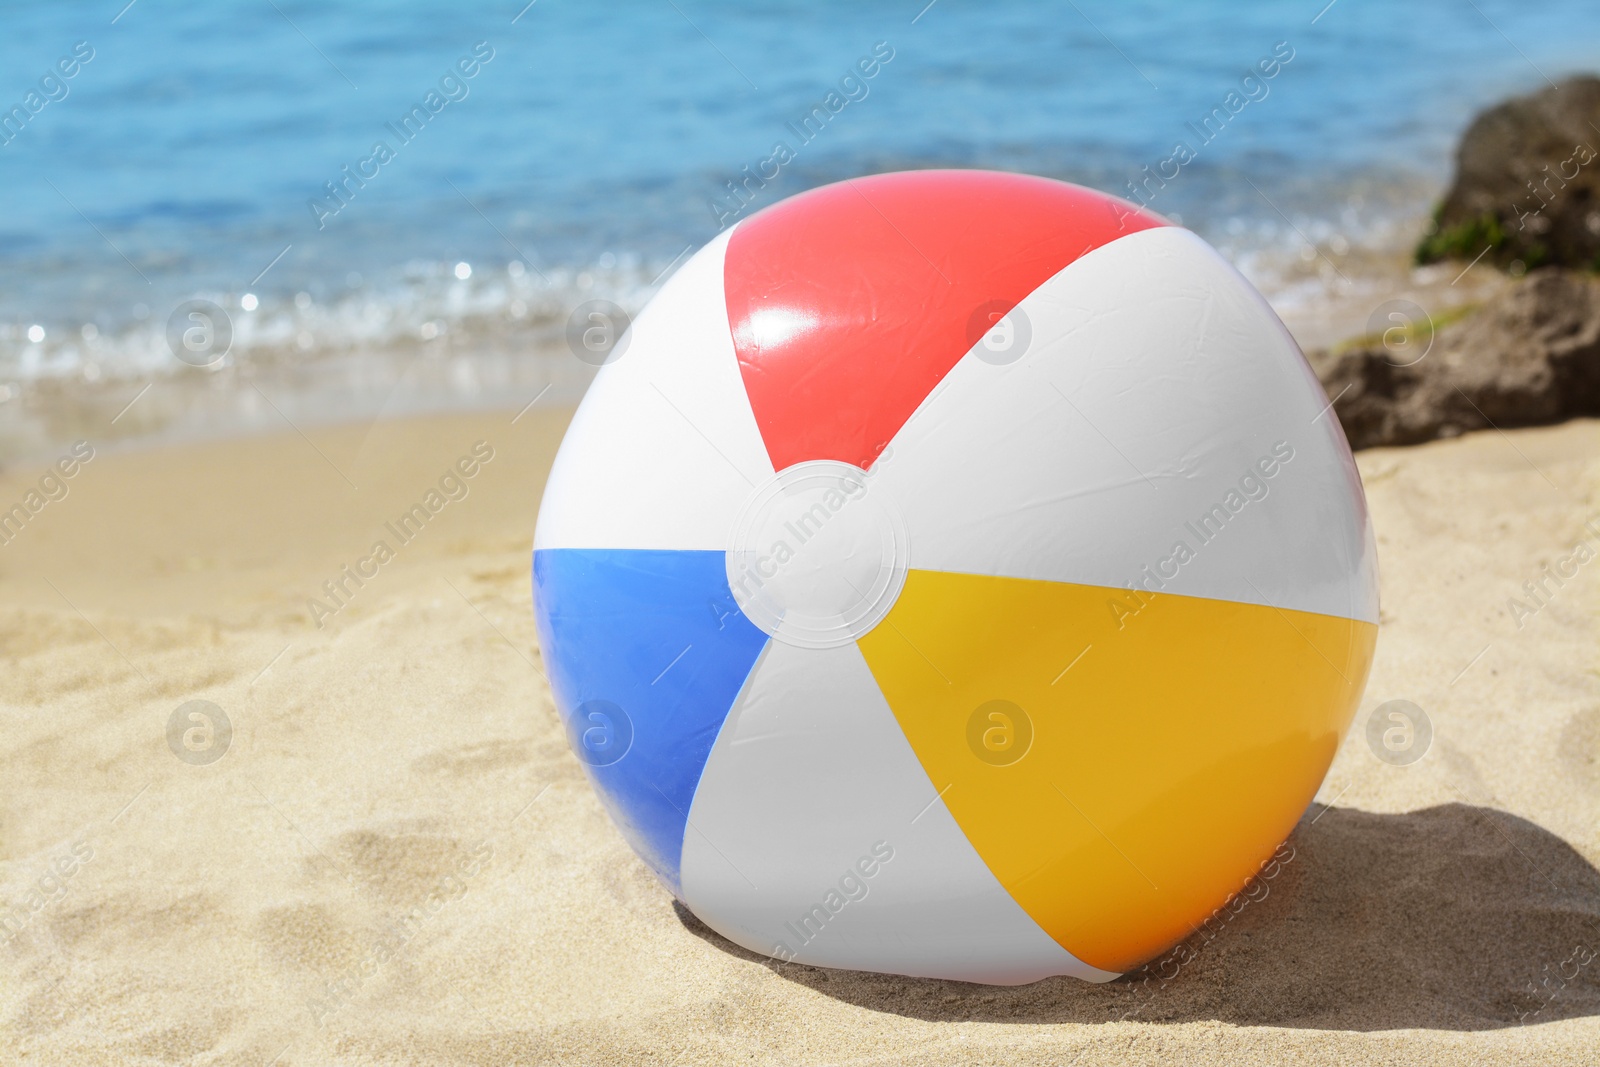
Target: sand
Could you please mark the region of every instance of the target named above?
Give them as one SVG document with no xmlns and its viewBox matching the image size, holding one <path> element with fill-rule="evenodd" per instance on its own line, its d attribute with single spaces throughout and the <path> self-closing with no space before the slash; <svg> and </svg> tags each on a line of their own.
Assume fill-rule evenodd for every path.
<svg viewBox="0 0 1600 1067">
<path fill-rule="evenodd" d="M 541 670 L 529 600 L 529 546 L 541 485 L 567 414 L 535 408 L 513 423 L 511 413 L 417 419 L 141 452 L 100 451 L 0 554 L 0 915 L 15 934 L 0 942 L 0 1061 L 35 1064 L 990 1063 L 1592 1063 L 1600 1056 L 1600 958 L 1600 861 L 1600 685 L 1595 678 L 1599 563 L 1585 566 L 1530 616 L 1507 603 L 1568 551 L 1599 506 L 1600 424 L 1585 422 L 1360 455 L 1380 544 L 1384 610 L 1376 665 L 1357 723 L 1273 878 L 1168 980 L 1093 986 L 1062 978 L 1012 990 L 816 970 L 759 959 L 719 939 L 678 908 L 614 832 L 565 743 Z M 481 440 L 494 451 L 454 500 L 318 628 L 306 605 Z M 1424 707 L 1436 733 L 1424 759 L 1400 768 L 1375 759 L 1363 731 L 1370 710 L 1399 697 Z M 194 734 L 186 762 L 168 746 L 168 718 L 197 698 L 220 706 L 232 725 L 226 753 Z M 25 464 L 0 474 L 0 508 L 36 485 L 43 467 Z"/>
</svg>

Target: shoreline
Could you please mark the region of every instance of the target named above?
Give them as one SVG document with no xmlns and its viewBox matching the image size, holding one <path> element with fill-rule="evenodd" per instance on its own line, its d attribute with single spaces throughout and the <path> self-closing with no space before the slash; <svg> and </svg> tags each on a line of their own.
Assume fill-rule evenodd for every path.
<svg viewBox="0 0 1600 1067">
<path fill-rule="evenodd" d="M 286 428 L 305 430 L 390 418 L 480 412 L 535 400 L 544 407 L 576 406 L 595 369 L 572 356 L 548 323 L 536 330 L 514 321 L 472 320 L 418 339 L 300 352 L 292 347 L 248 357 L 231 353 L 213 368 L 194 368 L 158 358 L 149 374 L 118 379 L 47 379 L 31 383 L 20 396 L 15 385 L 0 386 L 0 470 L 40 460 L 81 438 L 117 449 L 214 442 Z M 1382 311 L 1399 301 L 1441 320 L 1450 320 L 1505 290 L 1514 280 L 1488 267 L 1450 264 L 1415 268 L 1399 246 L 1383 251 L 1349 249 L 1338 265 L 1324 250 L 1305 247 L 1298 262 L 1280 271 L 1280 287 L 1267 297 L 1315 368 L 1321 355 L 1388 327 Z"/>
</svg>

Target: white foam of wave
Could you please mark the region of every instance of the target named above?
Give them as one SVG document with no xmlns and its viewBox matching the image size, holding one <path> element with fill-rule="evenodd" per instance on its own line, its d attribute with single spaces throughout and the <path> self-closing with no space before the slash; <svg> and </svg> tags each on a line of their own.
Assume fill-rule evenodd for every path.
<svg viewBox="0 0 1600 1067">
<path fill-rule="evenodd" d="M 383 282 L 351 285 L 334 298 L 315 299 L 309 292 L 294 293 L 198 291 L 187 298 L 208 300 L 224 310 L 233 334 L 228 352 L 207 368 L 216 371 L 260 361 L 307 363 L 354 351 L 411 350 L 432 342 L 462 342 L 480 349 L 548 348 L 559 345 L 568 313 L 584 300 L 611 300 L 632 316 L 650 299 L 670 264 L 609 255 L 586 267 L 529 268 L 520 261 L 470 264 L 451 262 L 410 263 Z M 192 371 L 192 366 L 176 358 L 166 339 L 169 310 L 140 308 L 128 325 L 112 333 L 92 322 L 62 323 L 0 322 L 0 402 L 38 382 L 145 380 Z"/>
</svg>

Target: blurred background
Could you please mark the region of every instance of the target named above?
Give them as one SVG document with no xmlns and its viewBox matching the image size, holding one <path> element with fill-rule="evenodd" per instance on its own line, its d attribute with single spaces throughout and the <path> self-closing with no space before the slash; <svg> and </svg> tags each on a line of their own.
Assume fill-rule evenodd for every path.
<svg viewBox="0 0 1600 1067">
<path fill-rule="evenodd" d="M 169 438 L 449 408 L 572 402 L 593 370 L 569 356 L 561 336 L 572 306 L 599 297 L 636 312 L 670 271 L 730 219 L 731 189 L 786 144 L 794 154 L 772 181 L 749 183 L 743 215 L 810 186 L 878 170 L 940 166 L 1008 168 L 1068 179 L 1125 196 L 1185 141 L 1196 153 L 1148 204 L 1213 241 L 1267 294 L 1307 347 L 1358 331 L 1368 309 L 1394 287 L 1449 175 L 1454 140 L 1476 109 L 1582 68 L 1600 40 L 1600 7 L 1582 3 L 1428 0 L 1407 4 L 1021 2 L 763 3 L 679 0 L 582 5 L 561 0 L 491 4 L 134 1 L 5 5 L 0 43 L 0 180 L 8 196 L 0 237 L 0 460 L 41 453 L 82 434 Z M 174 358 L 166 333 L 175 308 L 197 297 L 224 309 L 227 354 L 202 370 Z M 808 142 L 793 128 L 876 47 L 892 56 Z M 1231 91 L 1247 103 L 1208 143 L 1195 132 Z M 1240 80 L 1273 55 L 1293 57 L 1247 94 Z M 438 111 L 398 126 L 432 91 Z"/>
</svg>

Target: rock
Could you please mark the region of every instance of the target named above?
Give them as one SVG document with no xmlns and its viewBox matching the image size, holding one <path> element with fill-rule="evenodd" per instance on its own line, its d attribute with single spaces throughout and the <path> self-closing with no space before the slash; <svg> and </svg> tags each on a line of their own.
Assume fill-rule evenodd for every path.
<svg viewBox="0 0 1600 1067">
<path fill-rule="evenodd" d="M 1435 214 L 1434 227 L 1417 249 L 1418 263 L 1450 258 L 1472 260 L 1489 247 L 1485 261 L 1504 266 L 1533 268 L 1545 265 L 1600 269 L 1600 77 L 1576 77 L 1535 94 L 1506 101 L 1476 116 L 1458 146 L 1454 183 Z"/>
<path fill-rule="evenodd" d="M 1411 444 L 1490 427 L 1506 428 L 1554 423 L 1581 416 L 1600 415 L 1600 283 L 1581 273 L 1552 268 L 1536 271 L 1492 300 L 1474 314 L 1431 333 L 1413 334 L 1411 344 L 1387 346 L 1377 337 L 1341 351 L 1315 353 L 1311 358 L 1353 448 Z"/>
</svg>

